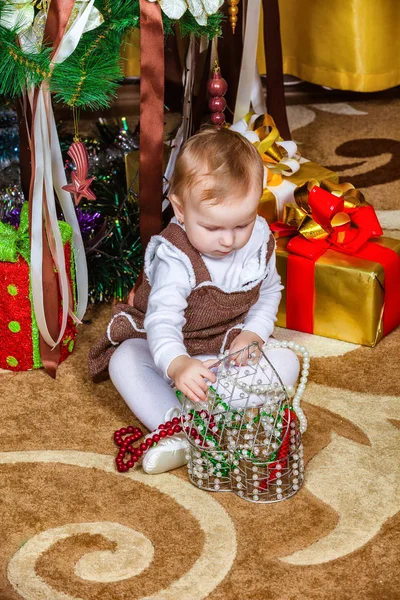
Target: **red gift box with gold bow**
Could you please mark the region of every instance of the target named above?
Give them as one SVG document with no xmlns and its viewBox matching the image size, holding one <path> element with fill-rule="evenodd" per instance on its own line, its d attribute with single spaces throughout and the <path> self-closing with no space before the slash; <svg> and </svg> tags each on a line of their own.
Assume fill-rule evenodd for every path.
<svg viewBox="0 0 400 600">
<path fill-rule="evenodd" d="M 284 327 L 364 345 L 372 346 L 400 324 L 400 240 L 383 237 L 383 233 L 373 207 L 365 200 L 363 195 L 350 184 L 340 184 L 324 181 L 320 184 L 312 180 L 295 190 L 295 203 L 285 205 L 282 221 L 274 223 L 271 227 L 277 240 L 277 268 L 285 288 L 278 314 L 278 326 Z"/>
</svg>

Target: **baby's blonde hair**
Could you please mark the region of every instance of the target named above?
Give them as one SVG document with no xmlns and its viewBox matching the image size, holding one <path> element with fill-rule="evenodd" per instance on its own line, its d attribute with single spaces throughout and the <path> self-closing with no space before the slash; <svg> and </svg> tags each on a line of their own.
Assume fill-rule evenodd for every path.
<svg viewBox="0 0 400 600">
<path fill-rule="evenodd" d="M 203 178 L 207 178 L 207 182 L 201 189 L 199 200 L 217 203 L 223 201 L 229 193 L 237 197 L 259 186 L 261 198 L 263 185 L 264 169 L 262 159 L 254 146 L 243 136 L 226 128 L 218 130 L 214 127 L 204 127 L 184 144 L 177 158 L 174 172 L 170 180 L 169 191 L 170 195 L 174 194 L 184 203 L 192 188 Z"/>
</svg>

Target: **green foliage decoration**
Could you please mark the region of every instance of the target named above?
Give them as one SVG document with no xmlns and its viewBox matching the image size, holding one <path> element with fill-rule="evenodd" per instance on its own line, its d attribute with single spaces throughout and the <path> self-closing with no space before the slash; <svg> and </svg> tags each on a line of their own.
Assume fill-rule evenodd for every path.
<svg viewBox="0 0 400 600">
<path fill-rule="evenodd" d="M 45 49 L 39 53 L 29 53 L 23 52 L 17 41 L 18 25 L 18 21 L 16 26 L 10 30 L 0 25 L 0 95 L 5 96 L 11 99 L 21 94 L 21 90 L 27 84 L 39 85 L 49 74 L 50 61 L 49 57 L 50 51 Z M 8 15 L 10 8 L 6 2 L 0 0 L 0 20 Z"/>
<path fill-rule="evenodd" d="M 50 50 L 45 48 L 35 53 L 26 53 L 21 50 L 18 41 L 18 23 L 12 31 L 0 25 L 0 62 L 1 68 L 0 95 L 10 98 L 18 96 L 27 83 L 37 86 L 46 78 L 56 101 L 78 108 L 95 110 L 107 107 L 110 103 L 123 76 L 120 48 L 126 34 L 140 25 L 140 13 L 139 0 L 96 0 L 95 5 L 105 20 L 99 27 L 84 34 L 75 50 L 70 57 L 50 70 Z M 173 34 L 175 26 L 179 28 L 182 36 L 192 35 L 212 38 L 221 33 L 221 12 L 211 15 L 206 26 L 200 26 L 188 10 L 179 21 L 173 21 L 162 12 L 164 36 Z M 13 8 L 6 0 L 0 0 L 0 18 Z"/>
</svg>

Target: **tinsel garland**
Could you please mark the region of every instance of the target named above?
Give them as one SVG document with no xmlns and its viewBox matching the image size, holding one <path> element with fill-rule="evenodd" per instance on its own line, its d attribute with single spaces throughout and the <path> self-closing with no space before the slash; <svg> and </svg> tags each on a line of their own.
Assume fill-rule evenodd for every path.
<svg viewBox="0 0 400 600">
<path fill-rule="evenodd" d="M 0 113 L 0 170 L 4 169 L 15 161 L 18 161 L 19 155 L 19 141 L 17 117 L 14 111 L 10 109 L 7 109 Z"/>
<path fill-rule="evenodd" d="M 139 235 L 139 206 L 134 182 L 127 193 L 124 157 L 126 153 L 139 148 L 139 138 L 137 132 L 130 132 L 124 118 L 117 124 L 112 124 L 101 118 L 97 122 L 97 131 L 95 135 L 89 136 L 83 140 L 88 150 L 90 174 L 97 177 L 91 186 L 97 197 L 96 203 L 82 202 L 79 207 L 90 228 L 90 216 L 96 219 L 94 230 L 84 239 L 88 263 L 89 283 L 89 298 L 91 302 L 100 302 L 114 299 L 120 301 L 127 297 L 135 282 L 142 266 L 142 251 Z M 65 137 L 61 147 L 66 150 L 69 145 Z M 82 231 L 84 223 L 78 212 L 78 217 Z M 71 164 L 67 162 L 68 168 L 74 168 Z M 94 216 L 100 214 L 100 218 Z"/>
<path fill-rule="evenodd" d="M 7 107 L 0 112 L 0 221 L 16 226 L 18 225 L 20 212 L 24 199 L 20 185 L 19 162 L 19 140 L 17 118 L 16 113 Z"/>
<path fill-rule="evenodd" d="M 55 65 L 50 77 L 49 50 L 45 49 L 35 53 L 24 53 L 17 42 L 18 27 L 10 30 L 0 25 L 0 63 L 2 67 L 2 76 L 0 80 L 0 94 L 10 98 L 20 95 L 27 81 L 36 86 L 45 78 L 49 79 L 50 90 L 54 93 L 55 100 L 73 107 L 95 109 L 107 107 L 113 97 L 123 75 L 120 57 L 120 47 L 125 34 L 131 29 L 139 27 L 139 0 L 96 0 L 95 5 L 104 17 L 103 24 L 83 35 L 76 49 L 66 61 Z M 206 26 L 200 26 L 188 10 L 179 21 L 173 21 L 162 13 L 165 37 L 172 33 L 176 24 L 183 36 L 192 34 L 198 37 L 204 36 L 212 38 L 221 33 L 221 12 L 211 15 Z M 0 18 L 16 8 L 10 8 L 10 4 L 4 0 L 0 0 Z"/>
</svg>

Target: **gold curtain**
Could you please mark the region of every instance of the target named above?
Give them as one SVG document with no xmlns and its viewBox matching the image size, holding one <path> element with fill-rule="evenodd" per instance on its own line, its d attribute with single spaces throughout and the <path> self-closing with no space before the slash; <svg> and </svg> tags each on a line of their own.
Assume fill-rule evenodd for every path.
<svg viewBox="0 0 400 600">
<path fill-rule="evenodd" d="M 124 73 L 125 77 L 140 77 L 140 34 L 138 29 L 132 31 L 128 38 L 126 43 L 122 46 L 121 50 L 121 54 L 124 61 L 123 63 L 124 67 Z"/>
<path fill-rule="evenodd" d="M 310 82 L 335 88 L 364 92 L 383 90 L 400 84 L 400 0 L 279 0 L 284 72 L 293 75 Z M 126 76 L 139 76 L 139 40 L 137 30 L 132 35 L 123 52 Z M 261 74 L 265 73 L 265 65 L 262 27 L 260 26 L 258 53 L 258 63 Z"/>
<path fill-rule="evenodd" d="M 293 75 L 310 82 L 335 88 L 364 92 L 383 90 L 400 84 L 400 0 L 279 0 L 284 73 Z M 262 34 L 261 27 L 258 51 L 258 62 L 261 73 L 265 73 L 265 64 Z"/>
</svg>

